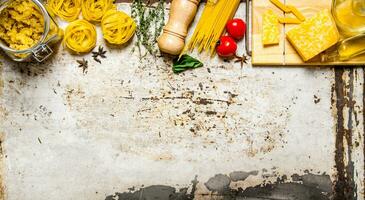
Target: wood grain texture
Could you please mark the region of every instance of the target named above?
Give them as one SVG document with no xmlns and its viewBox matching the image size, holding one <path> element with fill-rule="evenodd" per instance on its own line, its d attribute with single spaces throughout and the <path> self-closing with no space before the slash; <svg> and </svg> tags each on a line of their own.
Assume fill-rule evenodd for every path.
<svg viewBox="0 0 365 200">
<path fill-rule="evenodd" d="M 3 142 L 4 140 L 4 133 L 2 132 L 0 132 L 0 200 L 4 200 L 5 198 L 5 188 L 4 173 L 4 169 L 3 167 L 5 166 L 4 161 Z M 0 63 L 0 71 L 2 71 L 2 68 Z M 2 77 L 0 77 L 0 80 L 2 80 Z M 0 111 L 1 115 L 2 115 L 2 111 Z M 4 87 L 2 86 L 0 86 L 0 87 Z M 3 116 L 1 116 L 2 118 L 3 118 Z M 2 95 L 1 93 L 0 96 Z"/>
<path fill-rule="evenodd" d="M 263 48 L 261 40 L 256 38 L 261 38 L 261 29 L 262 23 L 259 19 L 265 10 L 273 8 L 272 3 L 268 0 L 254 0 L 253 9 L 253 38 L 252 42 L 253 56 L 252 60 L 254 65 L 291 65 L 295 66 L 300 65 L 317 65 L 350 65 L 365 64 L 365 56 L 359 56 L 349 61 L 345 62 L 325 62 L 327 63 L 320 62 L 320 55 L 307 62 L 304 62 L 294 48 L 286 38 L 284 34 L 297 25 L 293 24 L 289 24 L 283 25 L 283 41 L 280 45 L 275 47 Z M 304 1 L 300 0 L 285 0 L 285 4 L 295 6 L 306 18 L 310 18 L 316 13 L 324 9 L 331 9 L 332 0 L 308 0 Z M 290 13 L 285 14 L 281 12 L 276 9 L 277 12 L 283 16 L 288 17 L 294 17 L 294 15 Z"/>
</svg>

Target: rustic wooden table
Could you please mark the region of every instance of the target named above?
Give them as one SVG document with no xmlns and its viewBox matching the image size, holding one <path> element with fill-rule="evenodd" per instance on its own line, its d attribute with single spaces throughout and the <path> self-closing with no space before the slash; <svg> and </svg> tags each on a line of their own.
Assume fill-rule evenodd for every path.
<svg viewBox="0 0 365 200">
<path fill-rule="evenodd" d="M 74 57 L 60 47 L 56 55 L 44 64 L 18 64 L 1 57 L 0 79 L 1 149 L 1 179 L 3 199 L 9 200 L 132 199 L 171 199 L 296 199 L 300 200 L 319 199 L 364 199 L 364 67 L 341 68 L 337 67 L 312 68 L 254 67 L 249 65 L 242 67 L 237 63 L 225 62 L 200 55 L 200 59 L 204 61 L 205 67 L 177 75 L 172 74 L 170 58 L 149 56 L 140 60 L 137 52 L 131 53 L 132 45 L 122 49 L 108 49 L 108 59 L 102 60 L 102 65 L 90 60 L 90 55 Z M 86 74 L 78 67 L 75 60 L 84 57 L 91 61 Z M 237 15 L 244 18 L 244 3 Z M 120 4 L 120 9 L 128 10 L 128 4 Z"/>
</svg>

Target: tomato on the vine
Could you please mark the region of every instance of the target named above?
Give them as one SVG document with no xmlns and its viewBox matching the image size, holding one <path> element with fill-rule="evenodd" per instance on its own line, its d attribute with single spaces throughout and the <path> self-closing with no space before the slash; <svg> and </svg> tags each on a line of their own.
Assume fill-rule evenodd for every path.
<svg viewBox="0 0 365 200">
<path fill-rule="evenodd" d="M 237 48 L 237 44 L 233 38 L 229 36 L 222 36 L 218 42 L 216 47 L 216 51 L 219 56 L 224 57 L 230 57 L 235 55 Z"/>
<path fill-rule="evenodd" d="M 234 39 L 238 40 L 242 39 L 245 35 L 246 29 L 246 24 L 242 19 L 236 18 L 235 19 L 229 20 L 226 25 L 226 29 L 229 35 L 233 37 Z"/>
</svg>

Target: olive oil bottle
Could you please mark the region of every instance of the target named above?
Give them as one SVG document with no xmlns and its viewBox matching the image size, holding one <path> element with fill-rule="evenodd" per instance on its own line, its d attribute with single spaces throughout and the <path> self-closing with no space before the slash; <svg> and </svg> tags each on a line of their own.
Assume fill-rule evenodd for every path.
<svg viewBox="0 0 365 200">
<path fill-rule="evenodd" d="M 345 36 L 354 36 L 359 34 L 365 32 L 365 0 L 333 0 L 332 9 L 332 13 L 337 25 L 339 28 L 341 33 Z"/>
<path fill-rule="evenodd" d="M 359 34 L 359 35 L 348 38 L 340 42 L 337 47 L 337 52 L 339 60 L 346 61 L 344 60 L 349 60 L 354 57 L 362 54 L 365 53 L 365 33 L 363 34 Z"/>
<path fill-rule="evenodd" d="M 350 59 L 358 55 L 365 53 L 365 0 L 333 0 L 332 5 L 332 14 L 342 36 L 343 36 L 342 40 L 337 45 L 335 51 L 327 53 L 322 57 L 322 61 L 337 61 L 335 60 L 345 61 Z"/>
</svg>

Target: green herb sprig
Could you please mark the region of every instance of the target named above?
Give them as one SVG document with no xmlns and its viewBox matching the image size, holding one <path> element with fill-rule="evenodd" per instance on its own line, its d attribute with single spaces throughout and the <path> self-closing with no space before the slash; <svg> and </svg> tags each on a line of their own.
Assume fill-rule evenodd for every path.
<svg viewBox="0 0 365 200">
<path fill-rule="evenodd" d="M 148 54 L 142 55 L 141 48 L 142 46 L 146 49 L 149 54 L 154 55 L 157 53 L 156 43 L 159 36 L 163 28 L 165 19 L 165 0 L 159 0 L 156 7 L 151 6 L 150 0 L 133 0 L 131 7 L 131 14 L 137 24 L 137 28 L 136 33 L 137 39 L 136 46 L 139 51 L 140 57 L 144 57 Z"/>
</svg>

